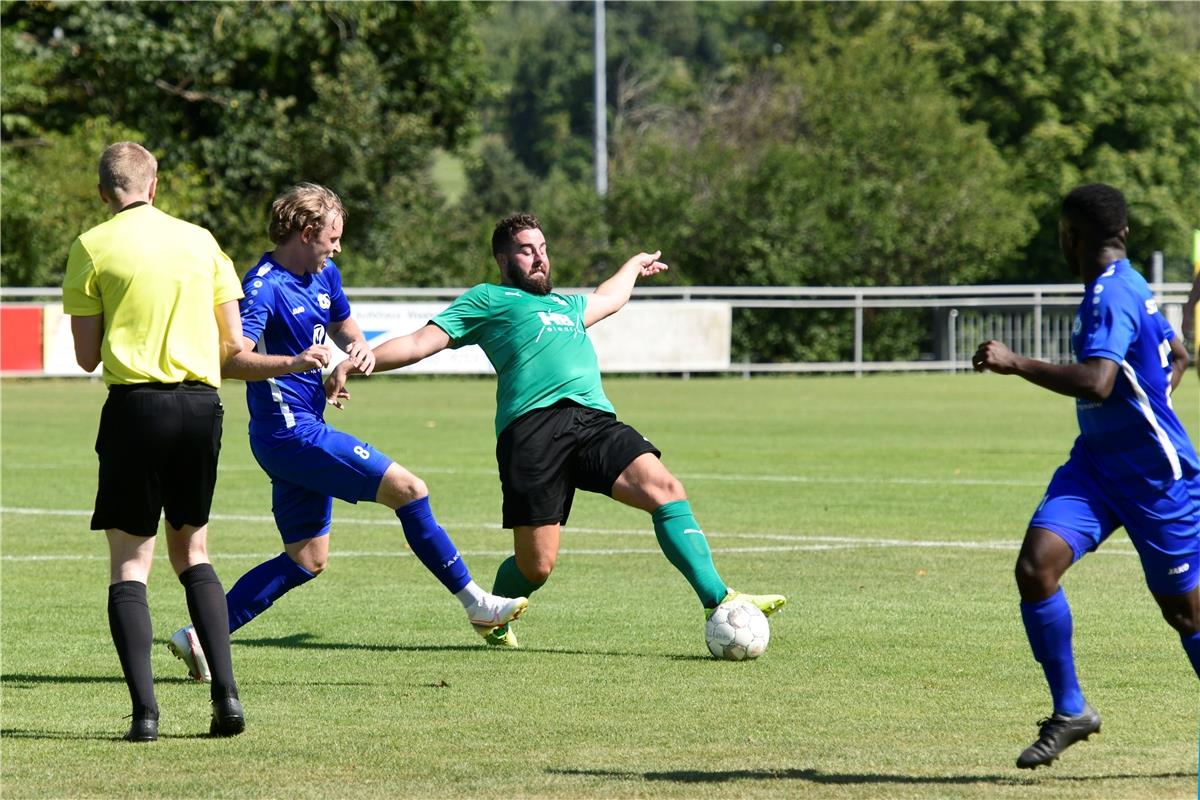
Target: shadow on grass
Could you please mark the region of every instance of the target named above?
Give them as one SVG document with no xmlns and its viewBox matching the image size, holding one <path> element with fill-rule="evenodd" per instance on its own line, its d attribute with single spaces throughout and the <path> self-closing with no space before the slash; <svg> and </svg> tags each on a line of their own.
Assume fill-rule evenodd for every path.
<svg viewBox="0 0 1200 800">
<path fill-rule="evenodd" d="M 984 784 L 1018 786 L 1043 784 L 1060 781 L 1091 782 L 1122 780 L 1161 780 L 1197 777 L 1192 773 L 1182 772 L 1151 774 L 1125 774 L 1086 776 L 1050 776 L 1020 777 L 1005 775 L 965 775 L 925 776 L 894 774 L 825 772 L 814 769 L 792 769 L 777 770 L 687 770 L 652 772 L 601 770 L 552 769 L 546 771 L 554 775 L 612 778 L 627 780 L 663 781 L 688 784 L 721 783 L 742 780 L 790 780 L 827 785 L 891 784 L 904 785 L 957 785 Z"/>
<path fill-rule="evenodd" d="M 90 741 L 121 741 L 121 736 L 117 735 L 93 733 L 82 733 L 70 731 L 62 731 L 31 729 L 15 729 L 5 728 L 0 730 L 0 738 L 7 739 L 69 740 Z"/>
<path fill-rule="evenodd" d="M 405 652 L 501 652 L 516 655 L 533 654 L 643 658 L 662 659 L 676 661 L 714 661 L 710 655 L 656 654 L 595 649 L 591 650 L 543 647 L 523 647 L 514 650 L 484 646 L 480 643 L 462 644 L 437 644 L 415 645 L 359 643 L 319 641 L 310 633 L 296 633 L 288 636 L 248 639 L 234 637 L 233 644 L 239 646 L 323 650 L 354 650 L 370 652 L 400 653 Z"/>
<path fill-rule="evenodd" d="M 102 676 L 90 675 L 63 675 L 19 673 L 4 674 L 0 681 L 0 685 L 7 689 L 31 688 L 35 685 L 42 684 L 126 684 L 123 676 L 119 674 Z M 193 680 L 187 677 L 161 677 L 155 676 L 155 684 L 171 683 L 180 683 L 193 684 Z"/>
<path fill-rule="evenodd" d="M 152 743 L 127 743 L 121 734 L 82 733 L 73 731 L 63 731 L 32 729 L 6 729 L 0 729 L 0 739 L 58 740 L 97 741 L 108 741 L 139 746 L 151 746 Z M 223 739 L 223 737 L 214 737 L 204 732 L 194 734 L 160 734 L 159 740 L 168 740 Z"/>
<path fill-rule="evenodd" d="M 297 633 L 286 636 L 249 639 L 235 637 L 231 642 L 237 646 L 319 650 L 344 650 L 374 652 L 433 652 L 476 651 L 480 650 L 480 644 L 464 645 L 402 645 L 319 641 L 311 633 Z"/>
</svg>

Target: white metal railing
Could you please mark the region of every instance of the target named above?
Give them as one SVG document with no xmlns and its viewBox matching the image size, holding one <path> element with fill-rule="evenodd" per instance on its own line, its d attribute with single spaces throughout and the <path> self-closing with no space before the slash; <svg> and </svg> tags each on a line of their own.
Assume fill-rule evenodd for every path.
<svg viewBox="0 0 1200 800">
<path fill-rule="evenodd" d="M 823 372 L 938 371 L 970 369 L 969 358 L 977 342 L 992 338 L 1003 340 L 1020 353 L 1052 361 L 1068 361 L 1070 329 L 1082 292 L 1081 284 L 1018 284 L 990 286 L 823 287 L 669 287 L 637 286 L 634 291 L 634 299 L 725 301 L 734 309 L 841 309 L 853 312 L 853 358 L 847 362 L 733 363 L 727 370 L 735 373 L 808 373 Z M 934 312 L 931 333 L 944 352 L 932 358 L 910 361 L 864 361 L 864 313 L 866 309 L 927 309 Z M 465 291 L 465 287 L 435 288 L 346 287 L 346 293 L 351 299 L 449 301 Z M 1151 288 L 1168 319 L 1178 327 L 1181 309 L 1192 286 L 1186 282 L 1152 283 Z M 52 287 L 32 288 L 0 287 L 0 301 L 51 301 L 61 298 L 61 289 Z M 592 289 L 562 288 L 563 293 L 588 292 Z"/>
</svg>

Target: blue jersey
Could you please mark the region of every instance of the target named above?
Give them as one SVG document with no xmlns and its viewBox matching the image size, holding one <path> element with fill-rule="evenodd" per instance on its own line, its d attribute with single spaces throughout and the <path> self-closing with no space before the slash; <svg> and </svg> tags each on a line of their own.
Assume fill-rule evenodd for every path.
<svg viewBox="0 0 1200 800">
<path fill-rule="evenodd" d="M 240 304 L 243 335 L 256 343 L 255 351 L 267 355 L 297 355 L 314 344 L 325 344 L 330 323 L 342 322 L 350 316 L 350 307 L 342 288 L 340 272 L 330 259 L 321 272 L 297 276 L 273 261 L 267 252 L 243 280 L 244 297 Z M 289 437 L 297 425 L 322 419 L 326 404 L 321 369 L 312 370 L 246 383 L 251 438 L 267 442 Z"/>
<path fill-rule="evenodd" d="M 1072 345 L 1078 361 L 1100 356 L 1120 365 L 1112 393 L 1101 403 L 1077 398 L 1077 416 L 1081 432 L 1071 454 L 1086 459 L 1104 479 L 1109 489 L 1131 498 L 1155 495 L 1179 479 L 1193 479 L 1200 470 L 1196 452 L 1170 403 L 1170 342 L 1175 333 L 1158 310 L 1147 283 L 1125 258 L 1112 264 L 1087 286 L 1073 326 Z"/>
</svg>

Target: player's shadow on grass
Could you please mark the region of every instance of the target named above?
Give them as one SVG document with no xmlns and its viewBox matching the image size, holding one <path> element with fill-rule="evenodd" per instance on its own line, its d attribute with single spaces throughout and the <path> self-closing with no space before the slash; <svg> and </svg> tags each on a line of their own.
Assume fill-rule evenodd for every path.
<svg viewBox="0 0 1200 800">
<path fill-rule="evenodd" d="M 125 680 L 120 674 L 100 676 L 92 675 L 65 675 L 45 674 L 14 673 L 2 675 L 0 682 L 4 689 L 13 689 L 30 688 L 38 684 L 116 684 L 125 685 Z M 187 677 L 155 676 L 155 683 L 194 683 L 191 679 Z"/>
<path fill-rule="evenodd" d="M 372 652 L 429 652 L 452 651 L 477 651 L 481 648 L 479 644 L 461 645 L 402 645 L 319 641 L 310 633 L 298 633 L 280 637 L 267 637 L 251 639 L 235 638 L 231 642 L 237 646 L 281 648 L 286 649 L 330 650 L 348 650 Z"/>
<path fill-rule="evenodd" d="M 118 741 L 122 739 L 119 735 L 92 733 L 81 733 L 75 732 L 32 729 L 5 729 L 0 730 L 0 738 L 5 739 L 69 740 L 88 741 Z"/>
<path fill-rule="evenodd" d="M 0 739 L 74 740 L 83 741 L 107 741 L 124 743 L 123 735 L 116 733 L 82 733 L 70 731 L 63 731 L 32 729 L 6 729 L 0 729 Z M 205 732 L 190 734 L 160 734 L 159 740 L 190 740 L 225 739 Z"/>
<path fill-rule="evenodd" d="M 551 769 L 547 773 L 567 776 L 608 777 L 628 780 L 635 779 L 693 784 L 711 783 L 716 784 L 742 780 L 792 780 L 827 785 L 893 784 L 900 785 L 959 785 L 984 784 L 1022 786 L 1057 781 L 1092 782 L 1096 781 L 1194 778 L 1195 774 L 1182 772 L 1138 775 L 1130 774 L 1087 776 L 1032 776 L 1028 778 L 1005 775 L 970 775 L 922 776 L 894 774 L 825 772 L 811 768 L 805 769 L 761 770 L 688 770 L 649 772 L 605 770 Z"/>
<path fill-rule="evenodd" d="M 237 646 L 319 650 L 348 650 L 391 653 L 414 652 L 502 652 L 518 655 L 540 654 L 582 656 L 605 656 L 664 659 L 679 661 L 713 661 L 709 655 L 658 654 L 604 650 L 591 650 L 556 648 L 523 647 L 517 650 L 509 650 L 502 648 L 487 648 L 477 641 L 470 644 L 437 644 L 415 645 L 361 643 L 319 641 L 312 633 L 297 633 L 280 637 L 267 637 L 251 639 L 233 638 L 233 644 Z"/>
</svg>

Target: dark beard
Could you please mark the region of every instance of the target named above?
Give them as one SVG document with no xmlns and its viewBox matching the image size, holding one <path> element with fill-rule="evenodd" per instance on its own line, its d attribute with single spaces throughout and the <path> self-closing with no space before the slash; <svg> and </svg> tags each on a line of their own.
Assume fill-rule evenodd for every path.
<svg viewBox="0 0 1200 800">
<path fill-rule="evenodd" d="M 507 268 L 505 276 L 510 284 L 533 295 L 545 296 L 553 290 L 552 282 L 548 273 L 544 273 L 535 277 L 527 275 L 511 263 Z"/>
</svg>

